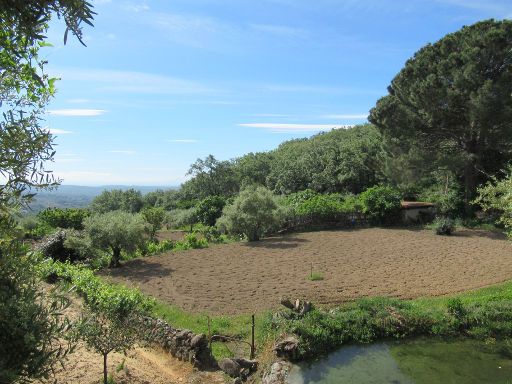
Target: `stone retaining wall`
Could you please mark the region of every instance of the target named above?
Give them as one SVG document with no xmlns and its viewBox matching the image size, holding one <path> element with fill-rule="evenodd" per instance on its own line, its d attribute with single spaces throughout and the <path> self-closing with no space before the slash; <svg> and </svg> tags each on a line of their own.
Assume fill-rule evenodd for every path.
<svg viewBox="0 0 512 384">
<path fill-rule="evenodd" d="M 166 322 L 160 319 L 156 319 L 151 317 L 144 317 L 142 321 L 145 331 L 144 339 L 150 343 L 156 344 L 162 347 L 172 355 L 180 360 L 189 362 L 199 369 L 203 369 L 214 368 L 218 366 L 216 361 L 212 356 L 206 335 L 202 334 L 196 334 L 189 330 L 184 330 L 173 328 Z"/>
</svg>

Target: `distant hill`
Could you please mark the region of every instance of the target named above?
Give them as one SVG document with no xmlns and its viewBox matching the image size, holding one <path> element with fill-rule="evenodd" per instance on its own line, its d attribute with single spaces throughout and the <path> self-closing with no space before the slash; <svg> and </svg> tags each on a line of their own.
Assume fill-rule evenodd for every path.
<svg viewBox="0 0 512 384">
<path fill-rule="evenodd" d="M 94 198 L 106 190 L 118 189 L 125 190 L 132 188 L 139 191 L 143 194 L 161 189 L 162 190 L 177 189 L 177 187 L 163 186 L 134 186 L 116 185 L 94 186 L 61 185 L 55 190 L 38 192 L 30 206 L 30 210 L 35 213 L 49 207 L 68 208 L 82 208 L 88 206 Z"/>
</svg>

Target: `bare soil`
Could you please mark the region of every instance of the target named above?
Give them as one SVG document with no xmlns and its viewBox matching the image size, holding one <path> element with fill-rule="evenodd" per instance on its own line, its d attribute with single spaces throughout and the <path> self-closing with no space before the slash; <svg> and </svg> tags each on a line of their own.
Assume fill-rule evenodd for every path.
<svg viewBox="0 0 512 384">
<path fill-rule="evenodd" d="M 512 244 L 501 235 L 484 231 L 462 230 L 451 236 L 438 236 L 427 230 L 371 228 L 367 229 L 300 233 L 272 238 L 252 243 L 236 243 L 195 250 L 168 253 L 128 262 L 120 268 L 110 272 L 113 279 L 124 284 L 138 287 L 144 292 L 166 302 L 176 305 L 188 311 L 215 314 L 247 314 L 277 307 L 281 296 L 306 299 L 323 304 L 333 304 L 367 296 L 384 296 L 406 298 L 443 295 L 478 288 L 512 279 Z M 307 278 L 312 271 L 323 275 L 323 280 L 311 281 Z"/>
<path fill-rule="evenodd" d="M 111 352 L 108 356 L 108 372 L 114 379 L 116 384 L 225 384 L 224 375 L 220 372 L 201 372 L 193 369 L 190 363 L 177 360 L 160 348 L 147 348 L 137 347 L 127 351 L 126 355 L 121 353 Z M 48 380 L 48 384 L 55 382 L 61 384 L 103 384 L 103 356 L 86 348 L 81 342 L 74 351 L 68 355 L 62 366 L 55 365 L 55 375 Z M 65 316 L 72 320 L 77 320 L 82 312 L 82 301 L 75 297 L 70 296 L 71 304 L 64 312 Z"/>
</svg>

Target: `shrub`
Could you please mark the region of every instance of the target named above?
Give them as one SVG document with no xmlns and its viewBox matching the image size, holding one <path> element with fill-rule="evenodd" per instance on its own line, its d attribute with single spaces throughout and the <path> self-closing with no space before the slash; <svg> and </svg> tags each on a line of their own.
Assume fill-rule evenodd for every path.
<svg viewBox="0 0 512 384">
<path fill-rule="evenodd" d="M 195 249 L 202 248 L 207 248 L 208 246 L 208 242 L 206 239 L 202 238 L 198 238 L 197 234 L 191 234 L 187 234 L 182 241 L 179 241 L 175 243 L 174 249 L 179 250 Z"/>
<path fill-rule="evenodd" d="M 51 227 L 56 228 L 64 228 L 66 229 L 71 228 L 77 230 L 83 230 L 83 223 L 84 219 L 91 215 L 89 209 L 79 208 L 48 208 L 38 213 L 38 217 L 40 221 L 46 224 Z"/>
<path fill-rule="evenodd" d="M 166 223 L 168 228 L 177 228 L 186 227 L 190 226 L 190 232 L 192 232 L 194 224 L 196 224 L 198 221 L 196 208 L 189 208 L 187 209 L 178 209 L 171 211 L 167 214 Z"/>
<path fill-rule="evenodd" d="M 24 233 L 23 236 L 28 239 L 40 239 L 55 232 L 55 228 L 39 220 L 34 216 L 27 216 L 19 219 L 19 224 L 21 228 Z"/>
<path fill-rule="evenodd" d="M 387 186 L 376 186 L 368 189 L 360 194 L 360 200 L 362 207 L 362 212 L 367 215 L 372 223 L 378 225 L 396 223 L 400 217 L 401 207 L 401 194 L 396 190 Z"/>
<path fill-rule="evenodd" d="M 296 211 L 298 215 L 314 217 L 325 219 L 334 217 L 338 214 L 344 212 L 344 207 L 341 200 L 339 195 L 334 194 L 328 195 L 319 195 L 312 196 L 312 197 L 302 202 L 297 206 Z"/>
<path fill-rule="evenodd" d="M 197 210 L 196 212 L 198 221 L 207 226 L 214 226 L 218 218 L 221 217 L 223 208 L 226 204 L 225 198 L 218 196 L 209 196 L 201 201 L 197 206 Z"/>
<path fill-rule="evenodd" d="M 156 239 L 156 232 L 161 229 L 165 220 L 165 212 L 163 208 L 159 207 L 148 207 L 141 210 L 141 214 L 144 219 L 148 225 L 148 232 L 151 239 L 154 240 Z"/>
<path fill-rule="evenodd" d="M 434 231 L 437 235 L 451 235 L 453 232 L 455 228 L 455 224 L 454 220 L 450 218 L 443 217 L 441 218 L 436 218 L 432 224 Z"/>
<path fill-rule="evenodd" d="M 272 232 L 278 227 L 282 220 L 282 211 L 271 191 L 264 187 L 258 186 L 250 186 L 240 192 L 231 205 L 226 206 L 223 211 L 223 216 L 216 222 L 219 228 L 235 235 L 245 235 L 249 241 L 257 241 L 263 236 Z"/>
</svg>

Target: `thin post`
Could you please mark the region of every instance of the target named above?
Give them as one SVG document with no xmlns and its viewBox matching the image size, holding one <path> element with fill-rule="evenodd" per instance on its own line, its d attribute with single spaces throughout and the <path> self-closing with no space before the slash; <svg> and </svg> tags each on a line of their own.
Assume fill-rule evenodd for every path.
<svg viewBox="0 0 512 384">
<path fill-rule="evenodd" d="M 212 339 L 211 330 L 211 323 L 210 316 L 207 316 L 208 332 L 208 346 L 210 349 L 211 351 L 211 337 Z"/>
<path fill-rule="evenodd" d="M 252 318 L 252 328 L 251 347 L 251 351 L 250 358 L 251 360 L 255 358 L 255 316 L 253 313 Z"/>
</svg>

